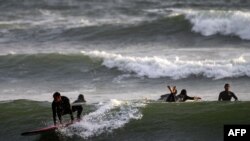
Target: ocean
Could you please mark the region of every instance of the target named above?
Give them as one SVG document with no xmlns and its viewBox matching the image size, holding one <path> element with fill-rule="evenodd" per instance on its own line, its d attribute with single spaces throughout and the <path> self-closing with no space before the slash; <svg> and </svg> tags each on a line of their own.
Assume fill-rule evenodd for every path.
<svg viewBox="0 0 250 141">
<path fill-rule="evenodd" d="M 38 141 L 51 140 L 55 141 L 80 140 L 122 140 L 127 141 L 142 140 L 177 141 L 223 141 L 223 124 L 249 124 L 250 86 L 250 1 L 246 0 L 93 0 L 0 0 L 0 110 L 0 132 L 1 140 L 10 141 L 16 140 L 25 141 Z M 87 102 L 84 108 L 82 121 L 71 126 L 53 133 L 27 137 L 20 136 L 21 132 L 31 130 L 52 124 L 51 103 L 53 99 L 52 94 L 57 91 L 67 97 L 73 102 L 80 93 L 84 95 Z M 187 89 L 187 94 L 191 96 L 198 96 L 203 99 L 198 102 L 176 103 L 168 103 L 157 100 L 163 94 L 168 93 L 167 85 L 177 86 L 178 93 L 183 89 Z M 231 89 L 240 100 L 237 102 L 221 103 L 217 102 L 219 93 L 224 90 L 224 83 L 231 83 Z"/>
</svg>

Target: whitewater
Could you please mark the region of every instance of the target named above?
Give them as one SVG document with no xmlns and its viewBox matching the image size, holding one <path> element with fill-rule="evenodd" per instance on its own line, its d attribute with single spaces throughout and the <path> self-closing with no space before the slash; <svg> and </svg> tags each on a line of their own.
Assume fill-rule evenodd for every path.
<svg viewBox="0 0 250 141">
<path fill-rule="evenodd" d="M 250 2 L 246 0 L 174 0 L 87 0 L 83 1 L 75 0 L 26 0 L 22 1 L 14 0 L 1 0 L 0 5 L 0 108 L 2 112 L 0 116 L 0 136 L 7 141 L 18 140 L 42 141 L 47 140 L 63 141 L 74 140 L 129 140 L 133 141 L 158 140 L 182 141 L 189 140 L 207 140 L 222 141 L 223 123 L 238 124 L 244 124 L 249 123 L 249 108 L 250 52 Z M 52 94 L 57 91 L 69 98 L 71 102 L 75 101 L 79 94 L 83 94 L 87 102 L 83 107 L 83 120 L 69 127 L 51 134 L 45 134 L 28 138 L 18 136 L 21 132 L 52 124 L 51 105 L 53 99 Z M 161 95 L 169 93 L 168 85 L 177 87 L 178 95 L 182 89 L 186 89 L 189 96 L 198 96 L 202 98 L 200 102 L 182 103 L 167 103 L 163 101 L 158 101 Z M 217 103 L 219 93 L 224 90 L 225 83 L 231 84 L 231 90 L 239 97 L 239 102 L 225 103 Z"/>
</svg>

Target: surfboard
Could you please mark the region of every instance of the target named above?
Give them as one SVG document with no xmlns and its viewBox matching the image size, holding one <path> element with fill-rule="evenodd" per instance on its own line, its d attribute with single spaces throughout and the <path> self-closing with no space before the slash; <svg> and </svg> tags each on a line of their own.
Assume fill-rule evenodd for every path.
<svg viewBox="0 0 250 141">
<path fill-rule="evenodd" d="M 63 128 L 67 127 L 72 124 L 76 122 L 71 123 L 73 122 L 69 122 L 67 123 L 66 123 L 62 125 L 54 126 L 56 125 L 47 126 L 49 127 L 40 128 L 33 130 L 21 133 L 22 136 L 28 136 L 40 134 L 48 132 L 54 132 L 56 129 Z"/>
<path fill-rule="evenodd" d="M 86 104 L 86 102 L 79 102 L 75 103 L 72 103 L 71 106 L 81 106 Z"/>
</svg>

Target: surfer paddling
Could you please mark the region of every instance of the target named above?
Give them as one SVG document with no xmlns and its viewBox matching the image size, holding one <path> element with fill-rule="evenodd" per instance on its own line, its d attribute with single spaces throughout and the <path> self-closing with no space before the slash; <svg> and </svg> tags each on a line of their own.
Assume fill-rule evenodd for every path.
<svg viewBox="0 0 250 141">
<path fill-rule="evenodd" d="M 182 89 L 180 94 L 179 95 L 175 95 L 177 94 L 177 90 L 176 86 L 173 86 L 172 88 L 169 86 L 167 86 L 168 90 L 169 88 L 170 94 L 161 95 L 161 98 L 158 100 L 164 100 L 164 98 L 166 102 L 185 102 L 187 100 L 200 100 L 201 98 L 196 96 L 192 97 L 187 95 L 187 93 L 186 89 Z"/>
<path fill-rule="evenodd" d="M 175 85 L 172 89 L 170 86 L 167 86 L 170 92 L 169 96 L 166 98 L 166 102 L 175 102 L 176 100 L 176 98 L 177 90 Z"/>
<path fill-rule="evenodd" d="M 167 87 L 170 92 L 170 93 L 162 95 L 161 95 L 159 100 L 163 100 L 167 102 L 175 102 L 176 101 L 175 96 L 177 92 L 176 86 L 172 86 L 174 87 L 172 89 L 171 86 L 167 86 Z"/>
<path fill-rule="evenodd" d="M 202 98 L 198 97 L 195 96 L 193 97 L 187 95 L 187 93 L 186 89 L 182 89 L 180 94 L 178 95 L 177 96 L 177 101 L 180 102 L 185 102 L 187 100 L 198 100 Z"/>
</svg>

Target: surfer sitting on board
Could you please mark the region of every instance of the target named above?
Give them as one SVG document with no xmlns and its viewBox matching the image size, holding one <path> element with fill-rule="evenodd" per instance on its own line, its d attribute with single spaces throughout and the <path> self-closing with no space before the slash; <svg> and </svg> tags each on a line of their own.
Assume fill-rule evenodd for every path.
<svg viewBox="0 0 250 141">
<path fill-rule="evenodd" d="M 72 123 L 74 119 L 73 116 L 70 104 L 70 100 L 65 96 L 61 96 L 59 92 L 55 92 L 53 95 L 54 101 L 53 99 L 52 105 L 53 117 L 54 125 L 56 125 L 56 115 L 58 116 L 60 123 L 61 125 L 62 123 L 62 115 L 70 114 Z"/>
<path fill-rule="evenodd" d="M 77 100 L 73 102 L 72 107 L 72 112 L 78 111 L 77 112 L 77 119 L 80 120 L 81 118 L 81 114 L 83 109 L 82 104 L 86 102 L 85 98 L 84 98 L 83 94 L 79 94 L 78 99 Z"/>
<path fill-rule="evenodd" d="M 177 97 L 177 101 L 180 102 L 185 102 L 187 100 L 197 100 L 202 98 L 199 97 L 191 97 L 187 95 L 187 91 L 184 89 L 182 89 L 181 92 Z"/>
<path fill-rule="evenodd" d="M 238 99 L 234 93 L 230 91 L 230 83 L 229 85 L 228 83 L 224 85 L 225 91 L 222 91 L 219 95 L 218 101 L 231 101 L 232 97 L 235 99 L 236 102 Z"/>
</svg>

